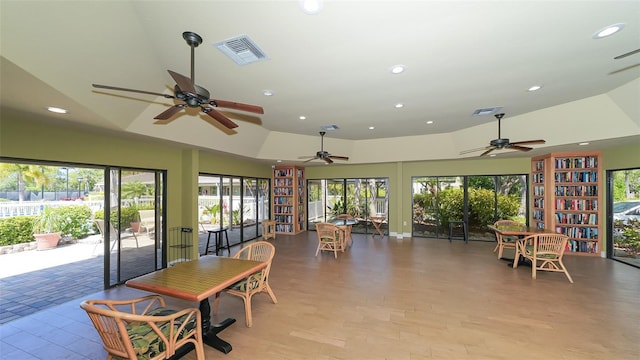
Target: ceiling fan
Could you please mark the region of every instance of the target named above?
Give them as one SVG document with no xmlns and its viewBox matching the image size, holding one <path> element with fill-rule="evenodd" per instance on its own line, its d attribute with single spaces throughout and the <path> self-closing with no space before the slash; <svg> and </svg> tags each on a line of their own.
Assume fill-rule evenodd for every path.
<svg viewBox="0 0 640 360">
<path fill-rule="evenodd" d="M 199 107 L 201 111 L 217 121 L 225 127 L 229 129 L 238 127 L 238 125 L 229 119 L 227 116 L 215 109 L 215 107 L 227 108 L 260 114 L 264 114 L 263 108 L 259 106 L 209 98 L 210 94 L 208 90 L 195 84 L 194 69 L 194 56 L 195 48 L 203 42 L 202 38 L 196 33 L 187 31 L 183 33 L 183 37 L 187 43 L 191 48 L 191 79 L 185 76 L 170 70 L 167 71 L 176 83 L 173 95 L 141 90 L 104 85 L 92 84 L 94 88 L 124 91 L 155 95 L 178 100 L 182 102 L 174 105 L 158 115 L 154 119 L 165 121 L 157 121 L 156 124 L 167 124 L 169 119 L 181 110 L 187 107 Z"/>
<path fill-rule="evenodd" d="M 304 159 L 309 158 L 309 159 L 305 161 L 305 163 L 316 159 L 324 160 L 327 164 L 329 164 L 333 163 L 333 160 L 349 160 L 349 158 L 344 156 L 336 156 L 332 155 L 325 151 L 324 150 L 323 145 L 324 135 L 327 133 L 323 131 L 320 132 L 321 138 L 321 150 L 317 152 L 316 152 L 315 156 L 306 156 L 300 157 L 300 159 Z"/>
<path fill-rule="evenodd" d="M 501 120 L 505 114 L 503 113 L 493 115 L 498 119 L 498 138 L 490 141 L 489 146 L 484 147 L 480 148 L 462 151 L 460 154 L 465 154 L 482 150 L 485 150 L 480 156 L 486 155 L 495 150 L 504 149 L 513 149 L 523 151 L 529 151 L 533 149 L 531 147 L 521 146 L 523 145 L 540 144 L 544 144 L 546 140 L 531 140 L 512 142 L 507 138 L 501 138 Z"/>
</svg>

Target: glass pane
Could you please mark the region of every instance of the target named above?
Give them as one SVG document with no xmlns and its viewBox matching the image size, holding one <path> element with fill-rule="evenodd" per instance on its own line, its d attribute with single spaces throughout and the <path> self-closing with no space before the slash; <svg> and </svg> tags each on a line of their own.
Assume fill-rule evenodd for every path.
<svg viewBox="0 0 640 360">
<path fill-rule="evenodd" d="M 244 190 L 242 204 L 243 211 L 241 212 L 242 236 L 243 241 L 256 238 L 258 235 L 258 215 L 257 202 L 258 196 L 257 179 L 244 179 Z"/>
<path fill-rule="evenodd" d="M 117 242 L 111 253 L 116 255 L 120 268 L 117 279 L 118 284 L 127 280 L 156 270 L 156 260 L 157 256 L 156 249 L 162 249 L 156 246 L 156 239 L 161 233 L 161 218 L 158 214 L 155 206 L 156 184 L 155 172 L 123 170 L 120 173 L 120 209 L 119 216 L 113 224 L 117 237 Z M 112 213 L 111 218 L 115 218 Z"/>
<path fill-rule="evenodd" d="M 613 206 L 611 210 L 613 214 L 612 235 L 612 251 L 611 255 L 614 259 L 640 267 L 640 169 L 629 169 L 611 172 L 611 178 L 613 185 Z"/>
<path fill-rule="evenodd" d="M 325 221 L 325 211 L 326 207 L 325 205 L 324 186 L 325 180 L 307 180 L 307 207 L 308 205 L 307 228 L 310 230 L 315 230 L 315 223 Z"/>
<path fill-rule="evenodd" d="M 326 218 L 327 220 L 337 215 L 345 212 L 346 210 L 344 195 L 344 180 L 340 179 L 327 179 L 326 182 L 326 210 L 327 208 Z"/>
</svg>

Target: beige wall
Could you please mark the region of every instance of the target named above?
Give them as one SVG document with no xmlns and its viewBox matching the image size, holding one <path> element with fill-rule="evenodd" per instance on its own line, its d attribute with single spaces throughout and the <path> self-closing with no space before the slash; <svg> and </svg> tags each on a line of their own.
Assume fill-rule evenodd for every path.
<svg viewBox="0 0 640 360">
<path fill-rule="evenodd" d="M 153 139 L 66 126 L 53 126 L 48 122 L 7 116 L 3 114 L 0 120 L 0 156 L 16 158 L 68 162 L 83 164 L 108 165 L 167 170 L 168 176 L 167 184 L 168 188 L 167 226 L 190 226 L 197 229 L 197 176 L 198 172 L 271 178 L 271 166 L 244 158 L 201 150 Z M 415 176 L 490 175 L 505 174 L 522 174 L 531 172 L 529 158 L 515 159 L 480 159 L 479 158 L 447 161 L 420 161 L 354 165 L 315 166 L 306 168 L 306 179 L 335 178 L 367 178 L 380 177 L 389 179 L 390 189 L 390 216 L 389 231 L 400 236 L 411 234 L 411 179 Z M 603 150 L 603 170 L 640 167 L 640 144 Z"/>
</svg>

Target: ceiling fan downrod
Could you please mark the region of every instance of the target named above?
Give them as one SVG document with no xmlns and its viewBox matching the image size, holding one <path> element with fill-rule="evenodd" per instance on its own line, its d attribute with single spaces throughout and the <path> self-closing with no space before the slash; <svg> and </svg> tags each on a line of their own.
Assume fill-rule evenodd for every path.
<svg viewBox="0 0 640 360">
<path fill-rule="evenodd" d="M 191 49 L 191 81 L 195 86 L 195 76 L 194 72 L 195 64 L 195 48 L 199 46 L 203 41 L 202 37 L 195 33 L 188 31 L 183 32 L 183 37 Z"/>
</svg>

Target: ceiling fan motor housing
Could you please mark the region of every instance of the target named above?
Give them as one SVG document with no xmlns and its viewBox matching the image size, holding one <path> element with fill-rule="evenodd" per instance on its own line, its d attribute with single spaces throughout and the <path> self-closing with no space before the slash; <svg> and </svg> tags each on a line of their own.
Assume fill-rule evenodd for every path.
<svg viewBox="0 0 640 360">
<path fill-rule="evenodd" d="M 503 138 L 499 138 L 490 141 L 490 145 L 500 149 L 510 144 L 509 139 Z"/>
<path fill-rule="evenodd" d="M 195 96 L 189 93 L 183 92 L 176 84 L 174 87 L 174 92 L 177 99 L 185 102 L 190 107 L 198 107 L 201 105 L 209 103 L 209 97 L 210 95 L 208 90 L 199 86 L 194 84 L 195 89 L 197 93 Z"/>
</svg>

